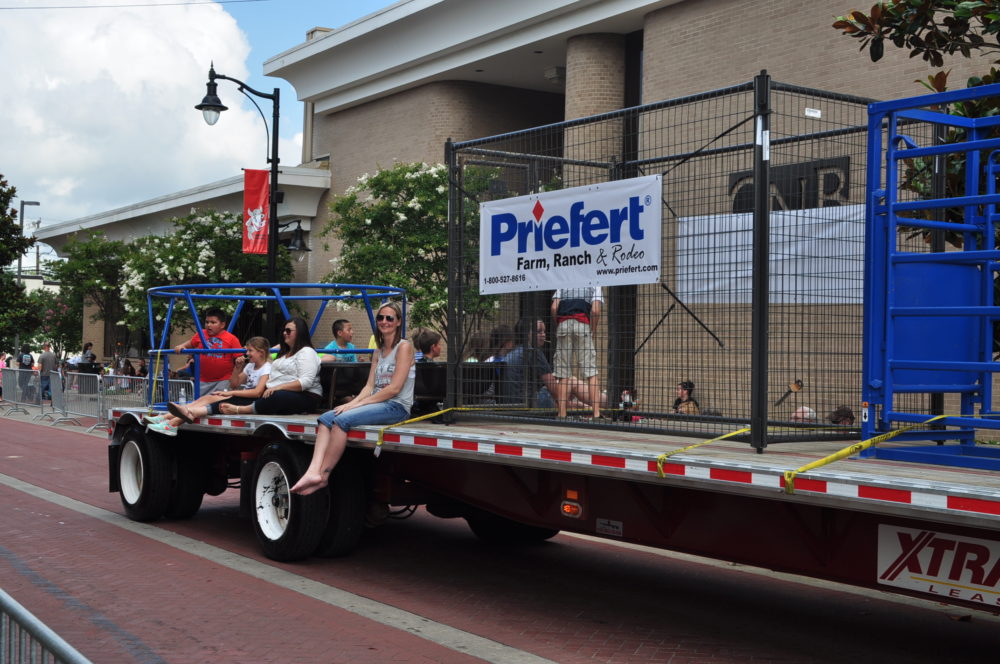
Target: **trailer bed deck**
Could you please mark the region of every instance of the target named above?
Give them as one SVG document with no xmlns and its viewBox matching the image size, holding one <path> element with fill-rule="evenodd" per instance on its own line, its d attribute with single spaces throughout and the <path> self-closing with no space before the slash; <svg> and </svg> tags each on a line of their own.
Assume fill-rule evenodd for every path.
<svg viewBox="0 0 1000 664">
<path fill-rule="evenodd" d="M 796 476 L 793 494 L 785 491 L 785 474 L 851 445 L 849 441 L 818 441 L 773 444 L 759 455 L 749 444 L 725 440 L 678 452 L 702 439 L 618 429 L 599 429 L 462 416 L 457 424 L 421 422 L 394 426 L 384 430 L 382 452 L 442 456 L 638 481 L 826 505 L 868 512 L 901 515 L 1000 530 L 1000 472 L 867 458 L 851 457 Z M 182 428 L 240 435 L 282 436 L 310 443 L 317 432 L 315 416 L 212 416 Z M 380 427 L 369 426 L 350 432 L 350 446 L 375 449 Z M 144 410 L 113 410 L 112 421 L 140 418 Z M 663 460 L 661 454 L 676 452 Z"/>
</svg>

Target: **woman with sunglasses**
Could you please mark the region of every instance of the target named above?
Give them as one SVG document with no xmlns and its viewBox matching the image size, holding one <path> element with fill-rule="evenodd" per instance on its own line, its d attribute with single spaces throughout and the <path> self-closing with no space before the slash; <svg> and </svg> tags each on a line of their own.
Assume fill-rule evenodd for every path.
<svg viewBox="0 0 1000 664">
<path fill-rule="evenodd" d="M 322 394 L 319 375 L 321 361 L 312 344 L 307 324 L 301 317 L 293 317 L 283 325 L 278 354 L 271 362 L 271 371 L 261 398 L 256 399 L 248 405 L 221 404 L 221 411 L 226 414 L 254 414 L 281 415 L 312 412 L 320 402 Z"/>
<path fill-rule="evenodd" d="M 370 372 L 366 385 L 352 401 L 337 407 L 319 417 L 315 444 L 310 465 L 291 491 L 301 495 L 309 495 L 327 486 L 330 474 L 342 455 L 346 446 L 348 432 L 355 426 L 371 424 L 392 424 L 408 418 L 412 404 L 415 377 L 414 350 L 412 344 L 403 338 L 401 309 L 395 302 L 380 307 L 377 313 L 375 338 L 377 347 L 372 359 Z"/>
</svg>

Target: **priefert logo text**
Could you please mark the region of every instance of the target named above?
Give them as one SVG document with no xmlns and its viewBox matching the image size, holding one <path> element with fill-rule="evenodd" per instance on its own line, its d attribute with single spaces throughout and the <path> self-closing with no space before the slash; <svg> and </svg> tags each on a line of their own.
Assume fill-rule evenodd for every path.
<svg viewBox="0 0 1000 664">
<path fill-rule="evenodd" d="M 607 242 L 622 243 L 623 232 L 628 234 L 626 239 L 641 241 L 645 237 L 640 222 L 640 216 L 645 209 L 637 195 L 629 198 L 629 206 L 606 211 L 596 210 L 584 211 L 585 203 L 580 200 L 571 204 L 569 218 L 558 215 L 553 215 L 543 220 L 544 206 L 537 200 L 532 211 L 535 220 L 519 221 L 514 213 L 500 213 L 491 216 L 491 237 L 490 256 L 499 256 L 505 244 L 516 240 L 516 253 L 521 254 L 530 251 L 557 250 L 565 247 L 574 248 L 584 245 L 598 245 Z"/>
</svg>

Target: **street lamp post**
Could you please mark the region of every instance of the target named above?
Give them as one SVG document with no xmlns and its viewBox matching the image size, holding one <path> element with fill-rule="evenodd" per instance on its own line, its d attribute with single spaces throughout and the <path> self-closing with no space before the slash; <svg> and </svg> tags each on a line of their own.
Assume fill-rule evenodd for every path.
<svg viewBox="0 0 1000 664">
<path fill-rule="evenodd" d="M 228 110 L 218 97 L 216 80 L 228 80 L 238 85 L 238 89 L 254 104 L 261 116 L 267 132 L 267 122 L 260 107 L 251 95 L 271 101 L 273 110 L 270 132 L 270 151 L 268 157 L 270 168 L 267 259 L 267 282 L 274 284 L 277 280 L 277 272 L 278 220 L 277 207 L 281 197 L 278 187 L 278 159 L 280 90 L 276 86 L 270 94 L 255 90 L 240 80 L 215 73 L 213 63 L 209 69 L 206 94 L 201 103 L 195 106 L 196 110 L 201 110 L 206 123 L 211 126 L 217 122 L 222 111 Z M 267 326 L 271 328 L 271 333 L 277 333 L 278 325 L 273 299 L 269 299 L 267 306 Z"/>
<path fill-rule="evenodd" d="M 26 201 L 22 199 L 19 206 L 19 214 L 18 218 L 20 235 L 24 236 L 24 208 L 27 206 L 38 206 L 41 204 L 37 201 Z M 17 282 L 19 285 L 23 284 L 22 271 L 22 255 L 19 251 L 17 265 Z M 20 335 L 18 331 L 15 338 L 15 352 L 20 354 Z"/>
<path fill-rule="evenodd" d="M 278 222 L 277 207 L 281 197 L 278 187 L 278 166 L 279 162 L 278 151 L 280 91 L 276 86 L 270 94 L 255 90 L 240 80 L 215 73 L 213 64 L 209 70 L 206 96 L 195 108 L 202 111 L 206 123 L 211 126 L 217 122 L 222 111 L 228 110 L 218 97 L 216 80 L 228 80 L 238 85 L 238 89 L 254 104 L 267 126 L 266 120 L 259 106 L 250 95 L 271 101 L 273 109 L 270 133 L 270 152 L 268 158 L 270 168 L 269 211 L 268 216 L 267 279 L 273 284 L 277 278 L 276 258 L 278 242 Z"/>
<path fill-rule="evenodd" d="M 19 210 L 19 218 L 18 216 L 20 233 L 23 237 L 24 221 L 24 208 L 27 206 L 38 206 L 41 204 L 37 201 L 29 201 L 21 200 Z M 17 280 L 19 284 L 23 282 L 22 275 L 22 256 L 19 252 L 18 258 L 17 271 Z"/>
</svg>

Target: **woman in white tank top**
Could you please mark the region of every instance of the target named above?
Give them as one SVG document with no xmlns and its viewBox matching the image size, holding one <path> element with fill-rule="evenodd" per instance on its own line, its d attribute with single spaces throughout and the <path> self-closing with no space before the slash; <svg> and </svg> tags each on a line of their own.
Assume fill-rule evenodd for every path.
<svg viewBox="0 0 1000 664">
<path fill-rule="evenodd" d="M 415 374 L 413 345 L 402 337 L 402 314 L 398 303 L 389 303 L 380 307 L 377 313 L 375 335 L 377 346 L 366 385 L 352 401 L 337 407 L 319 417 L 315 444 L 310 465 L 291 491 L 303 495 L 308 495 L 327 486 L 330 474 L 346 448 L 347 434 L 352 427 L 365 424 L 392 424 L 407 419 L 412 404 Z"/>
</svg>

